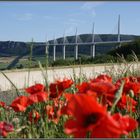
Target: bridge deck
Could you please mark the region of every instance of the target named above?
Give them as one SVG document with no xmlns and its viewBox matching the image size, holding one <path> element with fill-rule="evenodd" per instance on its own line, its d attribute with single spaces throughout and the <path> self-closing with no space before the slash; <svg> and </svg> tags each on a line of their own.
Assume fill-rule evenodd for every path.
<svg viewBox="0 0 140 140">
<path fill-rule="evenodd" d="M 68 46 L 81 45 L 93 45 L 106 44 L 116 44 L 125 43 L 129 43 L 133 41 L 134 40 L 126 40 L 122 41 L 119 42 L 117 41 L 112 41 L 98 42 L 92 42 L 78 43 L 62 43 L 58 44 L 60 43 L 54 44 L 48 44 L 48 46 L 55 46 L 53 45 L 57 46 L 59 45 L 60 46 L 65 46 L 63 45 Z M 46 45 L 45 43 L 40 43 L 42 44 L 36 44 L 37 46 Z"/>
</svg>

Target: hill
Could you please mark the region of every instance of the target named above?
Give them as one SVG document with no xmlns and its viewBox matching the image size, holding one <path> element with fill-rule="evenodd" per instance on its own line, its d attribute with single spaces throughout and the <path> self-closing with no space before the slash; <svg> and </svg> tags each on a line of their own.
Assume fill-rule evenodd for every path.
<svg viewBox="0 0 140 140">
<path fill-rule="evenodd" d="M 0 41 L 0 56 L 15 56 L 24 55 L 28 54 L 30 49 L 29 48 L 29 42 L 24 42 L 6 41 Z M 34 42 L 33 53 L 33 55 L 44 55 L 45 53 L 45 43 L 43 42 Z M 102 40 L 103 41 L 113 41 L 117 40 L 117 35 L 109 34 L 102 34 L 98 35 L 95 35 L 95 41 L 98 42 Z M 110 45 L 97 45 L 96 50 L 96 54 L 100 54 L 105 53 L 114 48 L 116 47 L 112 44 Z M 92 36 L 91 34 L 83 34 L 79 36 L 82 42 L 91 42 Z M 90 50 L 90 46 L 79 46 L 79 53 L 89 54 Z M 121 40 L 128 40 L 140 38 L 140 36 L 130 35 L 121 35 Z M 75 46 L 67 46 L 66 49 L 66 55 L 70 56 L 73 55 L 74 47 Z M 62 52 L 62 46 L 57 46 L 56 51 L 57 49 L 57 55 L 60 56 L 61 56 Z M 75 42 L 75 36 L 68 36 L 67 39 L 69 43 Z M 58 43 L 62 43 L 63 42 L 63 38 L 58 38 L 57 41 Z M 52 55 L 53 49 L 53 47 L 49 47 L 49 51 L 50 55 Z M 52 43 L 52 40 L 50 40 L 49 43 Z M 43 45 L 38 45 L 38 44 L 42 44 Z"/>
</svg>

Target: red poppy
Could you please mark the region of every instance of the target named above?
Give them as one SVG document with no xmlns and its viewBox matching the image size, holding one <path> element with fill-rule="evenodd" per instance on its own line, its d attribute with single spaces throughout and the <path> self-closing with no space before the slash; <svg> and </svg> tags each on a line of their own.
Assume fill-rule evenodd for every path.
<svg viewBox="0 0 140 140">
<path fill-rule="evenodd" d="M 46 92 L 40 92 L 36 94 L 37 98 L 38 98 L 38 102 L 43 102 L 47 101 L 48 95 Z"/>
<path fill-rule="evenodd" d="M 72 117 L 72 119 L 69 119 L 65 124 L 65 130 L 64 130 L 66 134 L 71 134 L 78 138 L 82 137 L 86 137 L 87 132 L 91 132 L 91 137 L 102 137 L 100 138 L 109 137 L 107 138 L 112 137 L 110 138 L 116 137 L 120 137 L 122 131 L 121 131 L 119 126 L 117 122 L 113 120 L 113 118 L 106 112 L 106 108 L 100 105 L 95 99 L 90 97 L 90 96 L 84 94 L 81 94 L 77 95 L 73 95 L 73 96 L 69 101 L 66 107 L 66 113 Z"/>
<path fill-rule="evenodd" d="M 74 94 L 69 93 L 65 93 L 64 96 L 66 100 L 66 102 L 70 100 L 71 98 L 71 96 L 72 98 Z"/>
<path fill-rule="evenodd" d="M 133 77 L 134 78 L 130 77 L 124 77 L 126 78 L 119 79 L 116 83 L 115 85 L 117 89 L 121 84 L 122 79 L 124 81 L 125 81 L 124 89 L 123 90 L 123 94 L 129 94 L 129 91 L 132 90 L 133 90 L 133 91 L 136 96 L 140 93 L 140 83 L 136 81 L 138 80 L 136 79 Z"/>
<path fill-rule="evenodd" d="M 49 121 L 51 121 L 55 123 L 56 124 L 57 124 L 61 115 L 61 110 L 54 106 L 47 105 L 45 108 L 45 111 Z"/>
<path fill-rule="evenodd" d="M 140 83 L 140 77 L 136 77 L 138 83 L 139 81 Z"/>
<path fill-rule="evenodd" d="M 38 96 L 37 98 L 36 94 L 32 94 L 34 95 L 30 95 L 28 98 L 28 104 L 31 105 L 35 103 L 38 103 Z"/>
<path fill-rule="evenodd" d="M 73 81 L 68 79 L 69 80 L 65 79 L 62 81 L 56 81 L 55 83 L 51 83 L 49 87 L 50 91 L 50 98 L 56 98 L 60 96 L 61 96 L 62 93 L 68 88 L 70 88 L 73 83 Z"/>
<path fill-rule="evenodd" d="M 132 76 L 130 76 L 129 79 L 131 82 L 138 82 L 138 79 L 136 77 Z"/>
<path fill-rule="evenodd" d="M 45 88 L 44 85 L 40 84 L 36 84 L 32 86 L 25 89 L 26 92 L 30 94 L 36 94 L 36 93 L 44 91 Z"/>
<path fill-rule="evenodd" d="M 133 131 L 134 130 L 138 127 L 138 124 L 136 120 L 127 115 L 123 116 L 119 113 L 117 113 L 112 116 L 114 120 L 116 120 L 119 124 L 122 130 L 123 130 L 123 134 L 128 134 L 128 133 Z"/>
<path fill-rule="evenodd" d="M 93 82 L 95 83 L 91 83 L 90 86 L 91 90 L 92 90 L 98 93 L 98 96 L 100 93 L 100 95 L 109 93 L 114 95 L 114 93 L 115 93 L 117 89 L 116 88 L 112 83 L 108 82 Z"/>
<path fill-rule="evenodd" d="M 51 83 L 49 87 L 50 89 L 50 93 L 49 97 L 52 98 L 57 98 L 58 97 L 60 93 L 58 91 L 58 87 L 56 83 Z"/>
<path fill-rule="evenodd" d="M 133 82 L 129 82 L 125 84 L 124 87 L 124 93 L 128 94 L 130 90 L 134 90 L 133 91 L 136 96 L 139 94 L 140 94 L 140 83 Z"/>
<path fill-rule="evenodd" d="M 102 104 L 106 105 L 107 104 L 111 106 L 114 99 L 115 94 L 117 90 L 117 88 L 112 83 L 108 82 L 102 82 L 104 81 L 100 82 L 96 82 L 90 83 L 90 90 L 91 90 L 96 93 L 97 93 L 97 97 L 102 98 Z"/>
<path fill-rule="evenodd" d="M 0 135 L 4 137 L 6 137 L 8 133 L 8 132 L 12 132 L 14 129 L 13 125 L 6 122 L 0 122 Z"/>
<path fill-rule="evenodd" d="M 29 105 L 40 102 L 44 102 L 47 101 L 48 95 L 46 92 L 39 92 L 35 94 L 33 94 L 28 97 L 30 99 L 28 101 Z"/>
<path fill-rule="evenodd" d="M 97 93 L 91 89 L 90 83 L 86 82 L 81 83 L 83 84 L 77 85 L 75 86 L 78 88 L 78 92 L 76 93 L 81 94 L 86 94 L 91 96 L 95 98 L 97 97 Z"/>
<path fill-rule="evenodd" d="M 102 75 L 100 75 L 93 79 L 91 79 L 91 82 L 104 82 L 102 81 L 107 82 L 111 82 L 112 84 L 112 78 L 110 76 L 101 74 Z"/>
<path fill-rule="evenodd" d="M 66 106 L 68 101 L 72 98 L 74 94 L 69 93 L 65 93 L 64 95 L 65 101 L 61 109 L 61 114 L 66 114 Z"/>
<path fill-rule="evenodd" d="M 0 107 L 4 107 L 3 108 L 6 106 L 5 102 L 1 101 L 0 102 Z"/>
<path fill-rule="evenodd" d="M 32 123 L 37 123 L 40 117 L 40 114 L 35 110 L 33 110 L 33 111 L 29 113 L 29 121 Z"/>
<path fill-rule="evenodd" d="M 117 105 L 120 109 L 123 109 L 128 111 L 128 112 L 132 111 L 135 112 L 136 110 L 136 108 L 135 108 L 137 104 L 137 102 L 132 98 L 126 95 L 122 95 L 121 99 L 120 100 Z"/>
<path fill-rule="evenodd" d="M 90 88 L 90 84 L 87 82 L 83 82 L 82 84 L 78 85 L 76 85 L 76 88 L 78 88 L 78 93 L 84 93 L 85 94 Z"/>
<path fill-rule="evenodd" d="M 28 97 L 26 96 L 20 96 L 18 97 L 14 100 L 10 106 L 14 109 L 14 111 L 18 112 L 22 112 L 26 110 L 26 109 L 29 104 L 28 103 Z"/>
</svg>

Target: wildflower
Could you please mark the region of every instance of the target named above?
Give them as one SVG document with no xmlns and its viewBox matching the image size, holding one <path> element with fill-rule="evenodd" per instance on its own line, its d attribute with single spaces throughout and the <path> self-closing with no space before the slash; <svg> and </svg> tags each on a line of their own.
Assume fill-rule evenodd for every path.
<svg viewBox="0 0 140 140">
<path fill-rule="evenodd" d="M 135 108 L 137 104 L 137 102 L 132 98 L 126 95 L 122 95 L 121 99 L 120 100 L 117 105 L 120 109 L 123 109 L 128 111 L 129 113 L 130 111 L 135 112 L 136 110 L 136 108 Z"/>
<path fill-rule="evenodd" d="M 123 116 L 119 113 L 117 113 L 112 116 L 113 118 L 114 119 L 118 122 L 120 126 L 123 131 L 123 134 L 127 134 L 132 131 L 136 129 L 138 126 L 138 124 L 136 120 L 127 115 Z"/>
<path fill-rule="evenodd" d="M 78 85 L 76 85 L 77 90 L 78 88 L 78 93 L 84 93 L 85 94 L 89 89 L 90 91 L 90 84 L 87 82 L 83 82 L 82 84 Z"/>
<path fill-rule="evenodd" d="M 8 133 L 14 131 L 14 129 L 13 125 L 6 122 L 2 122 L 4 121 L 0 122 L 0 135 L 4 137 L 7 137 Z"/>
<path fill-rule="evenodd" d="M 40 117 L 40 114 L 35 110 L 34 110 L 30 112 L 29 115 L 29 121 L 32 123 L 37 123 Z"/>
<path fill-rule="evenodd" d="M 25 89 L 26 92 L 30 94 L 36 94 L 36 93 L 44 91 L 45 88 L 44 85 L 40 84 L 36 84 L 32 86 Z"/>
<path fill-rule="evenodd" d="M 51 83 L 49 87 L 50 91 L 50 98 L 56 98 L 60 96 L 61 96 L 62 93 L 68 88 L 70 88 L 73 83 L 73 81 L 68 79 L 64 79 L 63 81 L 56 81 L 55 83 Z"/>
<path fill-rule="evenodd" d="M 30 106 L 31 105 L 35 103 L 42 102 L 48 101 L 47 100 L 48 94 L 45 92 L 38 92 L 38 93 L 30 95 L 28 98 L 28 102 Z"/>
<path fill-rule="evenodd" d="M 110 76 L 101 74 L 102 75 L 100 75 L 93 79 L 91 79 L 91 82 L 108 82 L 112 83 L 112 78 Z"/>
<path fill-rule="evenodd" d="M 64 130 L 66 134 L 71 134 L 75 137 L 77 138 L 86 137 L 87 133 L 90 132 L 91 134 L 90 138 L 91 137 L 102 138 L 108 137 L 106 138 L 111 138 L 120 137 L 122 130 L 120 130 L 120 127 L 118 123 L 107 113 L 106 108 L 100 105 L 95 99 L 96 98 L 92 98 L 89 96 L 84 94 L 80 94 L 78 95 L 73 95 L 73 96 L 69 101 L 65 109 L 66 109 L 65 113 L 66 113 L 72 117 L 72 118 L 68 120 L 65 124 L 65 128 Z"/>
<path fill-rule="evenodd" d="M 64 93 L 64 97 L 65 97 L 67 103 L 70 99 L 71 99 L 71 96 L 72 98 L 74 94 L 68 93 Z"/>
<path fill-rule="evenodd" d="M 4 107 L 3 108 L 6 106 L 5 102 L 1 101 L 0 102 L 0 107 Z"/>
<path fill-rule="evenodd" d="M 90 83 L 90 90 L 96 93 L 97 93 L 97 97 L 102 98 L 102 104 L 106 105 L 107 104 L 111 106 L 114 99 L 115 94 L 117 90 L 117 88 L 112 83 L 108 82 L 100 81 L 102 82 L 94 82 Z"/>
<path fill-rule="evenodd" d="M 138 96 L 136 95 L 140 94 L 140 83 L 135 79 L 137 78 L 128 77 L 124 77 L 126 78 L 119 79 L 116 83 L 115 85 L 117 89 L 120 85 L 122 80 L 126 81 L 125 82 L 124 89 L 123 90 L 123 94 L 129 94 L 129 91 L 132 90 L 133 91 L 135 96 Z"/>
<path fill-rule="evenodd" d="M 55 123 L 56 124 L 57 124 L 61 115 L 61 110 L 54 106 L 47 105 L 45 108 L 45 111 L 49 121 L 51 121 Z"/>
<path fill-rule="evenodd" d="M 14 100 L 10 106 L 15 110 L 13 111 L 20 112 L 24 112 L 28 106 L 29 105 L 28 102 L 28 97 L 26 96 L 20 96 L 18 97 Z"/>
</svg>

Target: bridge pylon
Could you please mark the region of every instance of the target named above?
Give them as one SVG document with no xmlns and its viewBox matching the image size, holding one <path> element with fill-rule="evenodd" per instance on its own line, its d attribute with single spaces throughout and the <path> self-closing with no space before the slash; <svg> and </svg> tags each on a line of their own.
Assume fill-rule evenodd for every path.
<svg viewBox="0 0 140 140">
<path fill-rule="evenodd" d="M 75 50 L 74 48 L 75 52 L 75 60 L 79 59 L 78 58 L 78 40 L 77 31 L 77 27 L 76 29 L 75 38 L 75 42 L 76 46 L 75 44 Z"/>
<path fill-rule="evenodd" d="M 65 32 L 64 30 L 63 42 L 63 60 L 65 60 L 66 54 L 65 56 L 66 51 L 65 48 L 66 50 L 65 41 Z"/>
<path fill-rule="evenodd" d="M 121 40 L 120 27 L 120 14 L 118 17 L 118 39 L 117 37 L 118 44 L 117 48 L 120 47 L 121 47 Z"/>
<path fill-rule="evenodd" d="M 95 32 L 94 34 L 95 28 L 95 23 L 93 23 L 92 34 L 92 39 L 91 52 L 91 57 L 94 58 L 95 56 Z"/>
<path fill-rule="evenodd" d="M 53 61 L 56 61 L 56 40 L 54 35 L 54 39 L 53 50 Z"/>
</svg>

